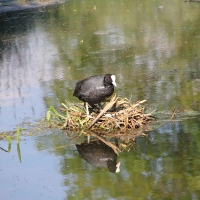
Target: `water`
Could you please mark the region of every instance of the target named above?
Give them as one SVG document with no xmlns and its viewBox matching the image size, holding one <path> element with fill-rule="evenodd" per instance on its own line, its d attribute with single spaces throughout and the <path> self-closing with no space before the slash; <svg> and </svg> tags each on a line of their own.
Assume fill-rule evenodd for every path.
<svg viewBox="0 0 200 200">
<path fill-rule="evenodd" d="M 188 3 L 178 0 L 174 2 L 154 1 L 77 1 L 73 0 L 60 5 L 14 12 L 0 13 L 0 132 L 14 130 L 19 123 L 28 122 L 34 123 L 45 116 L 47 108 L 52 105 L 58 108 L 65 100 L 79 102 L 76 98 L 72 96 L 74 87 L 77 81 L 94 74 L 105 74 L 109 72 L 116 74 L 118 87 L 115 91 L 120 96 L 130 98 L 134 101 L 146 99 L 149 106 L 156 108 L 160 112 L 172 111 L 174 107 L 178 110 L 184 110 L 188 113 L 199 112 L 200 90 L 200 45 L 199 13 L 200 3 Z M 199 168 L 200 142 L 199 133 L 200 129 L 199 116 L 195 115 L 176 122 L 166 122 L 156 130 L 149 132 L 149 137 L 137 138 L 136 143 L 130 152 L 122 152 L 117 159 L 121 162 L 121 171 L 117 174 L 109 172 L 106 168 L 96 168 L 80 158 L 74 143 L 70 143 L 63 132 L 56 130 L 46 130 L 46 134 L 36 137 L 25 137 L 20 143 L 22 160 L 20 164 L 14 142 L 10 153 L 0 151 L 3 163 L 0 167 L 1 178 L 0 185 L 1 196 L 8 199 L 121 199 L 200 199 L 200 179 Z M 0 147 L 7 148 L 7 141 L 0 141 Z"/>
</svg>

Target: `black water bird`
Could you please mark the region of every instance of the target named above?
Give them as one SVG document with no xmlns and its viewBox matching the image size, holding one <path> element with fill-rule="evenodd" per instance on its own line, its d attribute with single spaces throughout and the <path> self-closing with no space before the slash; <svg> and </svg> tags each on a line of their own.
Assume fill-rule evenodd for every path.
<svg viewBox="0 0 200 200">
<path fill-rule="evenodd" d="M 74 96 L 79 97 L 77 98 L 85 103 L 86 111 L 86 112 L 89 117 L 88 103 L 91 107 L 95 107 L 95 104 L 99 104 L 99 106 L 101 102 L 106 100 L 106 98 L 111 96 L 113 94 L 114 90 L 114 86 L 117 86 L 115 80 L 116 79 L 115 75 L 109 74 L 104 75 L 106 76 L 92 76 L 78 82 L 77 82 L 73 95 Z"/>
</svg>

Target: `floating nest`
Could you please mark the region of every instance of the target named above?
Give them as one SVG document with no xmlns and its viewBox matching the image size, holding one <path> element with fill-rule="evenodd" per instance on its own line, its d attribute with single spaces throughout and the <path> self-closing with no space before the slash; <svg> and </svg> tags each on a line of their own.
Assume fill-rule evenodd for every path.
<svg viewBox="0 0 200 200">
<path fill-rule="evenodd" d="M 100 113 L 98 109 L 90 109 L 90 114 L 89 118 L 86 114 L 85 108 L 82 103 L 71 103 L 67 102 L 62 104 L 63 107 L 61 108 L 62 114 L 58 113 L 53 107 L 50 107 L 47 114 L 47 119 L 50 120 L 52 116 L 58 120 L 63 123 L 61 127 L 63 129 L 74 131 L 78 131 L 89 132 L 87 131 L 100 132 L 102 136 L 102 134 L 107 135 L 118 132 L 126 132 L 130 130 L 138 130 L 144 127 L 149 127 L 152 121 L 155 121 L 156 117 L 152 115 L 153 112 L 149 113 L 145 113 L 145 108 L 140 105 L 147 100 L 140 101 L 134 104 L 129 100 L 125 98 L 121 98 L 119 97 L 113 96 L 110 101 L 111 102 L 106 103 L 103 109 Z"/>
<path fill-rule="evenodd" d="M 145 107 L 141 105 L 147 100 L 139 101 L 134 104 L 126 98 L 124 98 L 113 96 L 109 102 L 105 103 L 103 110 L 99 113 L 99 109 L 90 108 L 90 116 L 88 117 L 83 103 L 71 103 L 66 101 L 66 104 L 62 103 L 62 107 L 59 113 L 54 107 L 50 107 L 47 113 L 47 120 L 54 118 L 61 129 L 66 130 L 70 130 L 65 133 L 71 140 L 75 140 L 79 138 L 83 135 L 88 135 L 88 143 L 91 135 L 105 143 L 105 144 L 109 146 L 116 152 L 131 148 L 137 136 L 145 136 L 144 130 L 151 130 L 151 123 L 157 119 L 153 115 L 153 111 L 149 113 L 145 113 Z M 111 141 L 115 137 L 115 142 Z M 116 139 L 118 144 L 117 146 Z"/>
</svg>

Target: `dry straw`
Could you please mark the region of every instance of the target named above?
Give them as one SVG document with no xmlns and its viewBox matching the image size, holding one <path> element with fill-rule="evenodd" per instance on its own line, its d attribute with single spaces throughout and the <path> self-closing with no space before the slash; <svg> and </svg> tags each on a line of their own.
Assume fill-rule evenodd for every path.
<svg viewBox="0 0 200 200">
<path fill-rule="evenodd" d="M 146 100 L 140 101 L 134 104 L 126 98 L 121 98 L 114 95 L 108 103 L 105 103 L 103 110 L 102 109 L 100 113 L 98 109 L 91 109 L 89 118 L 86 114 L 85 108 L 82 103 L 71 103 L 66 101 L 66 104 L 62 103 L 62 109 L 61 107 L 62 114 L 52 107 L 50 107 L 47 113 L 47 119 L 50 120 L 53 116 L 60 125 L 61 123 L 61 129 L 65 130 L 69 130 L 71 132 L 66 132 L 66 134 L 71 140 L 75 140 L 83 135 L 88 135 L 88 141 L 89 143 L 90 137 L 94 137 L 103 142 L 107 145 L 111 147 L 116 153 L 123 150 L 129 150 L 134 143 L 137 136 L 144 136 L 144 130 L 147 130 L 151 128 L 151 123 L 156 120 L 156 117 L 152 115 L 153 111 L 150 113 L 145 113 L 145 108 L 140 105 L 147 101 Z"/>
<path fill-rule="evenodd" d="M 98 108 L 95 112 L 95 109 L 91 110 L 90 118 L 87 116 L 83 103 L 71 103 L 66 101 L 66 104 L 62 103 L 63 108 L 62 106 L 61 111 L 65 114 L 61 114 L 52 107 L 49 108 L 47 115 L 47 119 L 51 120 L 52 116 L 62 122 L 62 129 L 65 129 L 73 131 L 80 131 L 83 133 L 87 133 L 91 131 L 97 133 L 101 133 L 101 135 L 107 135 L 119 133 L 124 133 L 131 130 L 139 130 L 144 127 L 148 127 L 155 118 L 152 114 L 154 112 L 148 113 L 144 112 L 145 108 L 140 105 L 147 101 L 146 100 L 140 101 L 134 104 L 126 98 L 121 98 L 114 95 L 111 99 L 110 102 L 106 103 L 103 109 L 99 114 Z"/>
</svg>

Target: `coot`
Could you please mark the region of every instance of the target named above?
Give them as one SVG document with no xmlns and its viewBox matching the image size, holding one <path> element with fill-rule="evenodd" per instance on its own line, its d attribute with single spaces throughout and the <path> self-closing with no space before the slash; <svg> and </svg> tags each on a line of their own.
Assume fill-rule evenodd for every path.
<svg viewBox="0 0 200 200">
<path fill-rule="evenodd" d="M 86 107 L 86 112 L 88 116 L 89 114 L 87 102 L 90 106 L 94 107 L 94 104 L 100 104 L 100 102 L 105 101 L 107 97 L 109 97 L 113 94 L 114 90 L 114 86 L 117 86 L 115 80 L 116 79 L 115 75 L 109 74 L 104 75 L 106 76 L 92 76 L 78 82 L 76 85 L 73 95 L 74 96 L 78 97 L 78 99 L 84 102 Z"/>
</svg>

